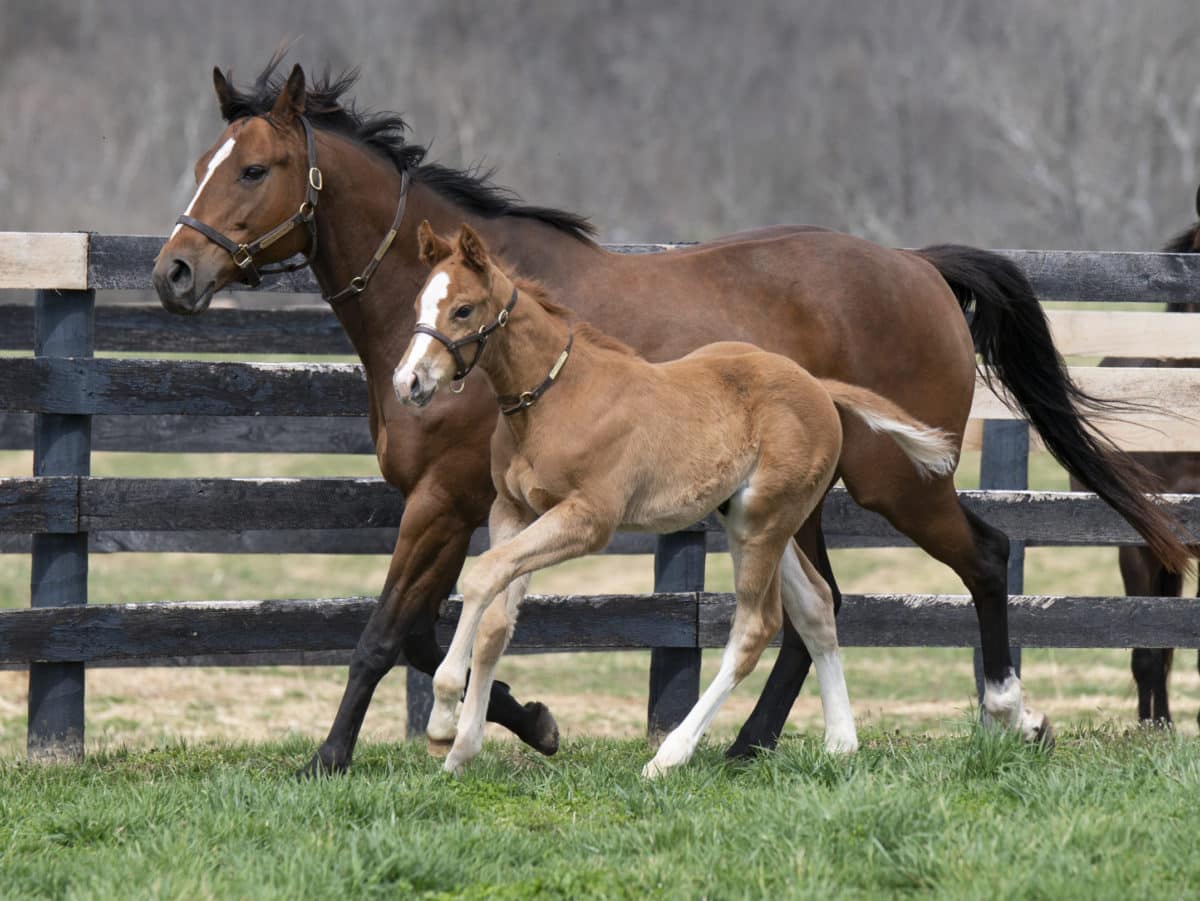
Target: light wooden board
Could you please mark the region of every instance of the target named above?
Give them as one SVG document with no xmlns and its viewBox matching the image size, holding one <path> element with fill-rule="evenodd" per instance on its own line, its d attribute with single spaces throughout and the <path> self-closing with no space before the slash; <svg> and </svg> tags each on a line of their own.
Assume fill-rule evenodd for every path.
<svg viewBox="0 0 1200 901">
<path fill-rule="evenodd" d="M 36 233 L 0 232 L 0 289 L 38 289 L 85 290 L 88 286 L 88 247 L 89 237 L 87 233 Z"/>
<path fill-rule="evenodd" d="M 1055 344 L 1064 356 L 1077 355 L 1131 358 L 1200 358 L 1200 315 L 1173 313 L 1131 311 L 1047 310 L 1047 314 Z"/>
</svg>

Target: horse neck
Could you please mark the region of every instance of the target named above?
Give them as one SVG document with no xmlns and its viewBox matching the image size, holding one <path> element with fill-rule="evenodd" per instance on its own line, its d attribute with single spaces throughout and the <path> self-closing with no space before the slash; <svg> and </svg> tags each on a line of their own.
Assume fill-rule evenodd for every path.
<svg viewBox="0 0 1200 901">
<path fill-rule="evenodd" d="M 479 364 L 497 395 L 517 395 L 535 388 L 542 383 L 566 346 L 570 335 L 570 326 L 566 321 L 544 309 L 538 301 L 522 290 L 505 327 L 500 328 L 493 332 L 481 357 Z M 511 283 L 505 278 L 497 280 L 495 301 L 503 306 L 511 295 Z"/>
</svg>

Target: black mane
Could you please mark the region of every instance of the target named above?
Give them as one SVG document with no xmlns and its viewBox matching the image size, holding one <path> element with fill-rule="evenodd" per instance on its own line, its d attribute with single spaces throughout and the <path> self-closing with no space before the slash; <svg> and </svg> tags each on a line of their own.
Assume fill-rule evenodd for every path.
<svg viewBox="0 0 1200 901">
<path fill-rule="evenodd" d="M 360 112 L 347 94 L 357 81 L 358 71 L 353 69 L 334 77 L 327 71 L 307 88 L 306 115 L 314 126 L 352 139 L 392 161 L 399 171 L 409 171 L 414 179 L 473 212 L 486 217 L 514 216 L 536 220 L 583 241 L 591 241 L 596 230 L 587 218 L 570 212 L 523 204 L 513 191 L 490 182 L 491 171 L 463 170 L 425 161 L 427 147 L 406 142 L 404 136 L 409 127 L 400 115 L 392 112 Z M 234 87 L 229 72 L 225 73 L 230 85 L 229 103 L 225 111 L 227 121 L 269 114 L 286 80 L 275 73 L 285 53 L 276 52 L 248 91 Z"/>
</svg>

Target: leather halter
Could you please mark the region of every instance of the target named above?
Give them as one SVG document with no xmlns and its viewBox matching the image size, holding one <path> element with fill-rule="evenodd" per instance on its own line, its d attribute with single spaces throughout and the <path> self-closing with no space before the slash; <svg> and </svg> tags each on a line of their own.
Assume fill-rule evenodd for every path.
<svg viewBox="0 0 1200 901">
<path fill-rule="evenodd" d="M 230 253 L 235 264 L 244 271 L 246 283 L 251 287 L 258 287 L 264 275 L 296 271 L 309 265 L 317 249 L 317 233 L 315 223 L 315 212 L 323 181 L 322 173 L 316 164 L 316 150 L 313 129 L 305 116 L 299 116 L 305 135 L 307 154 L 307 174 L 305 198 L 296 213 L 255 240 L 240 244 L 205 223 L 187 214 L 179 215 L 177 223 L 194 229 Z M 300 225 L 306 226 L 311 240 L 303 260 L 295 263 L 259 268 L 253 259 L 257 255 Z"/>
<path fill-rule="evenodd" d="M 477 332 L 456 340 L 449 337 L 430 326 L 423 323 L 417 323 L 413 333 L 421 333 L 429 335 L 445 346 L 452 356 L 456 365 L 456 371 L 452 381 L 461 382 L 477 364 L 491 334 L 506 325 L 519 293 L 514 285 L 511 297 L 508 303 L 493 322 L 481 326 Z M 460 348 L 475 343 L 477 348 L 469 364 L 464 361 Z"/>
<path fill-rule="evenodd" d="M 518 288 L 514 285 L 510 300 L 494 321 L 481 327 L 477 332 L 456 340 L 452 339 L 430 326 L 419 322 L 414 328 L 414 333 L 427 334 L 443 344 L 455 359 L 456 369 L 452 380 L 460 385 L 455 393 L 462 391 L 462 382 L 479 361 L 490 335 L 498 329 L 506 326 L 518 298 Z M 499 395 L 497 399 L 502 414 L 510 416 L 529 408 L 537 402 L 555 382 L 568 358 L 573 345 L 574 334 L 570 333 L 566 347 L 550 370 L 548 376 L 535 388 L 517 395 Z M 469 344 L 477 344 L 477 349 L 469 364 L 465 362 L 460 352 L 460 348 Z"/>
<path fill-rule="evenodd" d="M 179 216 L 177 223 L 194 229 L 230 253 L 236 265 L 244 271 L 246 283 L 251 287 L 257 287 L 262 282 L 262 276 L 296 271 L 311 265 L 317 251 L 318 241 L 315 217 L 319 194 L 323 187 L 323 175 L 318 167 L 314 131 L 306 116 L 299 117 L 305 135 L 307 159 L 307 178 L 305 199 L 295 214 L 254 241 L 239 244 L 205 223 L 186 214 Z M 400 196 L 392 223 L 371 259 L 360 274 L 353 277 L 345 288 L 331 295 L 321 295 L 326 302 L 334 306 L 363 292 L 395 239 L 405 210 L 412 174 L 406 169 L 402 172 Z M 299 262 L 259 268 L 254 261 L 254 257 L 300 225 L 305 225 L 310 235 L 309 247 Z"/>
</svg>

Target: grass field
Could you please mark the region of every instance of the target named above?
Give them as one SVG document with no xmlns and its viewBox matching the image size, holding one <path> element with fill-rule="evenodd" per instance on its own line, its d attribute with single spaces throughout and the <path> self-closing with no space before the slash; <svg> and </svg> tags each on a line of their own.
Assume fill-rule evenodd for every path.
<svg viewBox="0 0 1200 901">
<path fill-rule="evenodd" d="M 80 766 L 0 765 L 0 883 L 5 897 L 161 897 L 597 898 L 881 897 L 919 892 L 953 898 L 1171 898 L 1191 895 L 1200 883 L 1200 859 L 1194 852 L 1200 809 L 1190 803 L 1200 789 L 1200 745 L 1168 735 L 1072 730 L 1051 755 L 960 722 L 950 735 L 938 739 L 867 732 L 862 752 L 850 759 L 830 758 L 810 739 L 787 741 L 769 758 L 731 766 L 710 746 L 682 771 L 650 784 L 637 776 L 647 754 L 642 741 L 576 739 L 549 761 L 507 745 L 489 745 L 463 779 L 446 778 L 418 746 L 374 744 L 363 748 L 353 776 L 314 783 L 293 782 L 284 766 L 305 750 L 296 743 L 191 748 L 173 744 L 150 752 L 95 754 Z"/>
<path fill-rule="evenodd" d="M 950 897 L 1178 897 L 1200 883 L 1193 851 L 1199 816 L 1187 802 L 1200 780 L 1200 749 L 1195 740 L 1200 681 L 1191 653 L 1183 654 L 1171 683 L 1179 730 L 1170 736 L 1133 729 L 1133 690 L 1124 651 L 1027 650 L 1023 666 L 1027 693 L 1061 730 L 1052 755 L 976 729 L 970 651 L 962 649 L 848 649 L 843 658 L 864 749 L 851 760 L 830 759 L 820 749 L 820 712 L 814 685 L 805 686 L 777 754 L 748 764 L 726 765 L 719 752 L 747 715 L 766 677 L 773 651 L 727 704 L 694 762 L 662 783 L 642 783 L 648 654 L 641 652 L 506 657 L 499 673 L 522 699 L 546 700 L 560 721 L 565 743 L 558 757 L 543 760 L 493 730 L 483 756 L 462 781 L 444 778 L 421 744 L 404 744 L 404 678 L 396 673 L 379 686 L 350 778 L 298 785 L 290 778 L 327 730 L 346 679 L 341 668 L 89 670 L 87 692 L 88 759 L 79 767 L 24 765 L 26 675 L 0 671 L 0 897 L 292 897 L 330 894 L 379 897 L 636 897 L 887 896 L 919 891 Z M 370 595 L 378 592 L 387 561 L 379 557 L 124 554 L 91 557 L 90 603 Z M 93 473 L 117 476 L 375 475 L 375 461 L 359 457 L 95 454 Z M 962 592 L 954 575 L 916 550 L 834 551 L 834 568 L 844 591 Z M 1113 549 L 1032 549 L 1028 552 L 1026 586 L 1030 593 L 1115 594 L 1121 590 Z M 533 590 L 552 593 L 650 590 L 650 558 L 583 559 L 536 576 Z M 0 608 L 28 605 L 29 560 L 0 556 Z M 1033 456 L 1032 486 L 1066 488 L 1062 472 L 1041 454 Z M 729 558 L 713 554 L 706 577 L 710 590 L 730 590 Z M 0 475 L 29 475 L 29 454 L 2 453 Z M 975 487 L 978 455 L 965 459 L 959 485 Z M 704 680 L 714 675 L 717 652 L 706 652 Z"/>
</svg>

